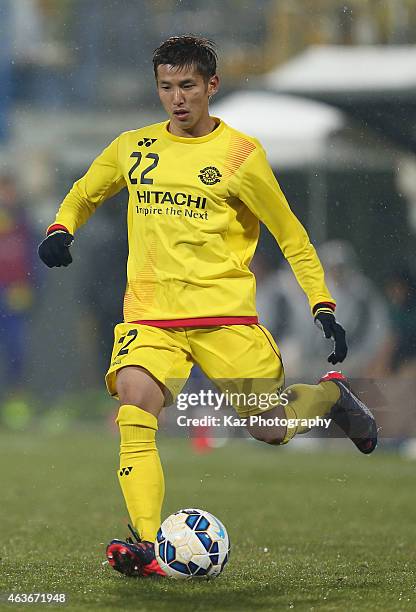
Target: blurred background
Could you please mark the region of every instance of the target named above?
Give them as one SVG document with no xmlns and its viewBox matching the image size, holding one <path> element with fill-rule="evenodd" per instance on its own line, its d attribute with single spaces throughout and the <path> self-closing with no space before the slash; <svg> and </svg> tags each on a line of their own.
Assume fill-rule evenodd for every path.
<svg viewBox="0 0 416 612">
<path fill-rule="evenodd" d="M 47 269 L 37 260 L 37 248 L 64 195 L 104 146 L 122 131 L 164 119 L 156 95 L 151 61 L 152 51 L 167 36 L 192 32 L 210 37 L 218 43 L 222 88 L 211 110 L 234 127 L 259 138 L 291 206 L 306 227 L 326 267 L 328 284 L 338 303 L 337 312 L 348 333 L 350 353 L 344 368 L 376 407 L 387 443 L 410 448 L 416 433 L 416 287 L 414 262 L 416 215 L 416 0 L 259 0 L 255 2 L 231 0 L 0 0 L 0 411 L 2 427 L 18 430 L 40 425 L 53 432 L 79 420 L 110 420 L 117 404 L 106 396 L 103 380 L 111 350 L 114 325 L 121 320 L 126 258 L 126 193 L 106 203 L 77 235 L 73 251 L 74 263 L 69 269 Z M 306 301 L 269 233 L 263 230 L 253 269 L 257 275 L 259 319 L 272 331 L 283 353 L 288 381 L 313 381 L 322 374 L 330 348 L 312 322 Z"/>
</svg>

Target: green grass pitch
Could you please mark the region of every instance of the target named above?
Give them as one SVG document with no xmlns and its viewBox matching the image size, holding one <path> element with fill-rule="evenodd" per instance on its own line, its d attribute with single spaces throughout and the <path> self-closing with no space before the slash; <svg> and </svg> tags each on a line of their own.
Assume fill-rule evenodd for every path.
<svg viewBox="0 0 416 612">
<path fill-rule="evenodd" d="M 308 453 L 266 446 L 250 441 L 235 441 L 207 455 L 194 455 L 187 441 L 160 437 L 159 446 L 165 469 L 167 491 L 164 516 L 182 507 L 198 506 L 218 515 L 229 529 L 232 545 L 231 559 L 222 576 L 212 582 L 196 581 L 186 582 L 127 579 L 113 571 L 104 561 L 104 546 L 111 538 L 127 536 L 127 517 L 116 477 L 118 438 L 109 432 L 76 430 L 57 435 L 30 433 L 0 433 L 1 495 L 0 610 L 44 609 L 61 606 L 7 604 L 5 593 L 51 592 L 68 594 L 67 610 L 97 610 L 251 612 L 255 610 L 416 610 L 416 480 L 414 463 L 379 451 L 369 458 L 354 451 Z"/>
</svg>

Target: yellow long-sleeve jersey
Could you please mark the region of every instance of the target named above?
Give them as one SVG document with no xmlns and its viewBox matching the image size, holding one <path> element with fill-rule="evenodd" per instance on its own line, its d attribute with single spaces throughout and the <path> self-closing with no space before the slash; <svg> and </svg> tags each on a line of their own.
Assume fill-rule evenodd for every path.
<svg viewBox="0 0 416 612">
<path fill-rule="evenodd" d="M 212 325 L 257 322 L 255 299 L 255 278 L 248 268 L 259 238 L 259 221 L 263 222 L 274 236 L 313 308 L 319 302 L 335 304 L 325 284 L 322 266 L 304 228 L 291 210 L 269 166 L 263 149 L 258 141 L 233 129 L 218 119 L 216 129 L 203 137 L 191 138 L 175 136 L 168 131 L 168 121 L 122 133 L 94 161 L 85 175 L 75 183 L 61 205 L 54 222 L 74 233 L 104 201 L 126 187 L 129 193 L 128 214 L 129 256 L 127 266 L 127 285 L 124 302 L 124 318 L 126 322 L 149 322 L 162 326 Z"/>
</svg>

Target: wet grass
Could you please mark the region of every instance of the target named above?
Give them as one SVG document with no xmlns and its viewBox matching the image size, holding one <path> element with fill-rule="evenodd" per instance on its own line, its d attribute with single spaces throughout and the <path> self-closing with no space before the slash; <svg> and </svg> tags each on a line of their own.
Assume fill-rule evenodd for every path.
<svg viewBox="0 0 416 612">
<path fill-rule="evenodd" d="M 103 564 L 105 543 L 114 537 L 125 537 L 127 518 L 116 477 L 117 437 L 104 431 L 69 431 L 58 436 L 35 433 L 0 433 L 0 460 L 2 468 L 0 571 L 1 609 L 19 610 L 55 608 L 53 604 L 20 605 L 6 603 L 6 593 L 67 593 L 66 610 L 206 611 L 303 610 L 416 610 L 416 486 L 415 465 L 399 457 L 378 452 L 368 458 L 356 452 L 295 453 L 288 448 L 275 448 L 240 440 L 205 455 L 194 455 L 186 441 L 161 439 L 159 445 L 165 468 L 167 493 L 164 516 L 181 507 L 200 506 L 218 515 L 229 529 L 232 545 L 231 559 L 222 577 L 210 582 L 155 581 L 127 579 Z"/>
</svg>

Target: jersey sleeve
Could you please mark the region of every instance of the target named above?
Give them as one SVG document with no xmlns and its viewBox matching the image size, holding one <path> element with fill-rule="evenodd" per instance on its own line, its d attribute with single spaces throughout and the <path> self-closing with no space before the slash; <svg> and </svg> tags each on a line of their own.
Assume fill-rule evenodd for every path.
<svg viewBox="0 0 416 612">
<path fill-rule="evenodd" d="M 335 300 L 331 296 L 325 284 L 324 273 L 321 263 L 305 229 L 292 211 L 277 181 L 267 160 L 263 149 L 259 145 L 241 167 L 239 173 L 235 187 L 237 191 L 237 196 L 268 229 L 272 233 L 291 267 L 299 284 L 307 296 L 312 311 L 316 304 L 323 302 L 335 304 Z"/>
<path fill-rule="evenodd" d="M 118 160 L 118 152 L 119 136 L 95 159 L 84 176 L 75 183 L 63 201 L 58 211 L 54 225 L 58 224 L 67 228 L 72 235 L 80 226 L 84 224 L 100 205 L 107 199 L 118 193 L 126 184 Z"/>
</svg>

